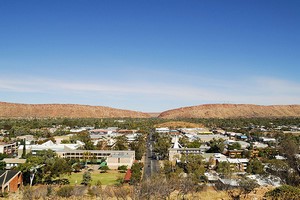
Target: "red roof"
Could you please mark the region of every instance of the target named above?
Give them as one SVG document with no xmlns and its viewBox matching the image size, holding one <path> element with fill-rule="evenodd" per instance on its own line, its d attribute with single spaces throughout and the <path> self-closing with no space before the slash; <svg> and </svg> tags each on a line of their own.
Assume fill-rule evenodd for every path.
<svg viewBox="0 0 300 200">
<path fill-rule="evenodd" d="M 125 182 L 129 182 L 131 178 L 132 173 L 131 170 L 132 169 L 128 169 L 125 175 L 124 180 Z"/>
</svg>

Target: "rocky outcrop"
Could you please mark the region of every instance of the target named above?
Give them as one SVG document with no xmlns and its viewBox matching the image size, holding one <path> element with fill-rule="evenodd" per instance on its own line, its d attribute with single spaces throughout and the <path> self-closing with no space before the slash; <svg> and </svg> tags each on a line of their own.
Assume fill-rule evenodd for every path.
<svg viewBox="0 0 300 200">
<path fill-rule="evenodd" d="M 126 118 L 124 117 L 133 118 L 146 118 L 151 117 L 145 113 L 127 110 L 117 109 L 108 107 L 98 106 L 94 106 L 71 104 L 22 104 L 12 103 L 0 102 L 0 117 L 3 118 Z"/>
<path fill-rule="evenodd" d="M 300 105 L 277 105 L 267 106 L 247 104 L 208 104 L 204 105 L 194 106 L 180 108 L 163 112 L 159 116 L 159 118 L 167 118 L 171 119 L 182 118 L 243 118 L 266 117 L 300 117 Z"/>
</svg>

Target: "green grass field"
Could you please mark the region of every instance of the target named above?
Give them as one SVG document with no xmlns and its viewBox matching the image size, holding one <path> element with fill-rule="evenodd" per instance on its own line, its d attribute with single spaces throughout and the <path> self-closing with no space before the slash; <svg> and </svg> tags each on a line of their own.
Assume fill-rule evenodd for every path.
<svg viewBox="0 0 300 200">
<path fill-rule="evenodd" d="M 98 171 L 94 172 L 91 172 L 91 176 L 92 180 L 91 184 L 94 185 L 98 182 L 96 181 L 101 181 L 101 184 L 104 185 L 113 185 L 118 183 L 118 178 L 124 178 L 125 174 L 124 173 L 120 173 L 116 171 L 109 171 L 106 173 L 101 173 Z M 70 185 L 75 185 L 77 180 L 77 185 L 80 185 L 83 176 L 83 172 L 80 172 L 76 173 L 72 173 L 70 176 L 66 175 L 60 178 L 66 178 L 70 181 Z"/>
</svg>

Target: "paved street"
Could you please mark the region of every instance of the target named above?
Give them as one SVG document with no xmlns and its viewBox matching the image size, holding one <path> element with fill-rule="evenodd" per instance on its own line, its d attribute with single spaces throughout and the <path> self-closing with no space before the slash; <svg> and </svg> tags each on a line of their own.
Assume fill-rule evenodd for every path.
<svg viewBox="0 0 300 200">
<path fill-rule="evenodd" d="M 153 134 L 149 134 L 147 138 L 147 148 L 145 160 L 144 175 L 143 179 L 144 178 L 145 179 L 150 177 L 156 173 L 160 171 L 159 161 L 155 159 L 153 159 L 152 155 L 154 154 L 152 153 L 153 147 L 153 141 L 151 141 L 151 135 Z"/>
</svg>

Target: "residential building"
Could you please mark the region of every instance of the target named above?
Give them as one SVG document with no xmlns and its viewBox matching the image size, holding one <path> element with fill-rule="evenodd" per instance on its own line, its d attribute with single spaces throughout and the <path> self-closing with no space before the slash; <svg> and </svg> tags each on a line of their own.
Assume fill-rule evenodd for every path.
<svg viewBox="0 0 300 200">
<path fill-rule="evenodd" d="M 18 189 L 22 184 L 23 179 L 22 178 L 22 174 L 20 171 L 12 170 L 0 170 L 0 188 L 2 193 L 7 192 L 16 192 Z"/>
<path fill-rule="evenodd" d="M 16 167 L 21 164 L 24 164 L 26 161 L 26 159 L 12 158 L 4 158 L 3 160 L 6 164 L 6 165 L 5 169 L 9 170 L 10 169 Z"/>
<path fill-rule="evenodd" d="M 5 154 L 12 155 L 16 153 L 18 148 L 18 146 L 16 142 L 10 143 L 1 142 L 0 145 L 0 153 Z"/>
</svg>

